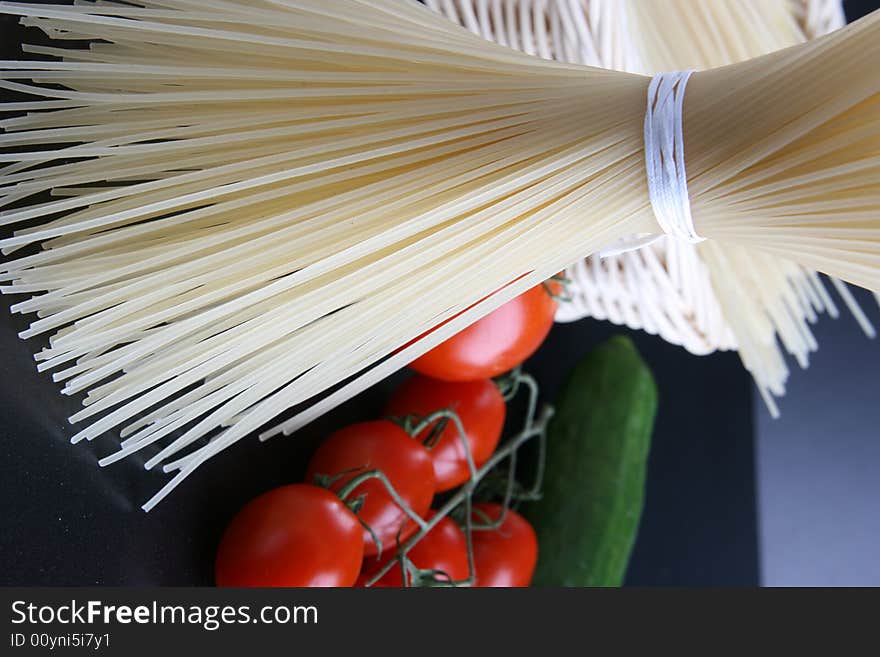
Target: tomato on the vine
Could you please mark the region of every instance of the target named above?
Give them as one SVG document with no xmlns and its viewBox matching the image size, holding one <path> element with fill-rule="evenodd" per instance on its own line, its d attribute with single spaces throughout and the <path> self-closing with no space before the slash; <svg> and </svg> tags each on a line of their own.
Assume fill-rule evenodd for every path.
<svg viewBox="0 0 880 657">
<path fill-rule="evenodd" d="M 380 470 L 403 500 L 417 515 L 424 516 L 429 510 L 435 490 L 435 478 L 431 456 L 426 448 L 391 421 L 380 420 L 354 424 L 335 432 L 324 441 L 314 454 L 308 466 L 307 481 L 314 481 L 316 475 L 338 477 L 331 485 L 331 490 L 338 491 L 354 478 L 370 470 Z M 398 538 L 404 542 L 418 527 L 395 502 L 382 481 L 373 477 L 361 483 L 346 497 L 351 501 L 361 497 L 363 502 L 357 513 L 361 520 L 368 525 L 380 542 L 383 550 L 394 549 Z M 364 529 L 364 554 L 377 555 L 378 548 L 371 534 Z"/>
<path fill-rule="evenodd" d="M 218 586 L 257 587 L 269 586 L 300 587 L 330 586 L 337 587 L 352 586 L 357 579 L 364 553 L 363 531 L 360 522 L 346 505 L 332 492 L 320 487 L 306 484 L 292 484 L 273 489 L 252 500 L 236 515 L 226 530 L 219 546 L 215 566 L 215 581 Z"/>
<path fill-rule="evenodd" d="M 466 540 L 465 535 L 456 523 L 450 517 L 445 517 L 409 550 L 407 557 L 415 567 L 421 570 L 437 571 L 435 576 L 442 581 L 457 582 L 466 580 L 469 574 Z M 357 582 L 357 586 L 364 586 L 390 559 L 385 557 L 378 559 L 369 557 L 364 561 L 363 570 Z M 372 587 L 400 587 L 404 586 L 400 563 L 395 563 L 388 572 L 375 583 Z M 432 511 L 428 518 L 434 516 Z"/>
<path fill-rule="evenodd" d="M 537 285 L 488 314 L 410 363 L 410 367 L 421 374 L 449 381 L 467 381 L 494 377 L 512 369 L 530 357 L 540 346 L 552 327 L 558 304 L 547 288 L 552 287 L 556 291 L 560 287 L 554 282 Z"/>
<path fill-rule="evenodd" d="M 528 521 L 515 511 L 508 509 L 504 520 L 497 529 L 477 530 L 473 531 L 472 543 L 477 587 L 525 587 L 530 584 L 537 560 L 538 546 L 536 534 Z M 479 503 L 474 505 L 474 523 L 494 522 L 499 519 L 503 510 L 502 505 Z"/>
<path fill-rule="evenodd" d="M 497 446 L 504 424 L 506 409 L 504 400 L 496 384 L 488 379 L 465 382 L 448 382 L 417 375 L 406 382 L 394 393 L 385 409 L 385 415 L 402 417 L 412 414 L 423 417 L 440 410 L 446 409 L 455 412 L 461 421 L 475 465 L 479 467 L 489 458 Z M 449 420 L 430 450 L 438 491 L 450 490 L 466 481 L 470 476 L 465 449 L 455 423 Z M 424 442 L 431 430 L 430 426 L 416 437 Z"/>
</svg>

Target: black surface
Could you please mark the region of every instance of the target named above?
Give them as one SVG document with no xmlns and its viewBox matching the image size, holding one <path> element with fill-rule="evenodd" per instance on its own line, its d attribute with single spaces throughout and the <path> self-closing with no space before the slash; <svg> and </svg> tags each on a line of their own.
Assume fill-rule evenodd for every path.
<svg viewBox="0 0 880 657">
<path fill-rule="evenodd" d="M 794 371 L 788 382 L 786 397 L 781 400 L 782 418 L 772 419 L 759 403 L 755 410 L 756 470 L 762 584 L 769 586 L 880 586 L 880 515 L 877 508 L 880 501 L 880 407 L 877 394 L 880 381 L 880 339 L 867 340 L 853 317 L 844 312 L 839 320 L 824 318 L 812 329 L 821 348 L 811 356 L 808 371 Z M 875 327 L 880 327 L 880 305 L 866 290 L 853 289 L 854 295 Z"/>
<path fill-rule="evenodd" d="M 0 332 L 0 457 L 3 461 L 0 488 L 2 530 L 0 584 L 13 585 L 181 585 L 210 583 L 214 547 L 227 521 L 242 504 L 263 490 L 301 478 L 304 461 L 320 437 L 348 422 L 375 417 L 399 376 L 374 388 L 294 436 L 260 445 L 255 439 L 247 439 L 212 460 L 148 515 L 137 508 L 164 480 L 163 476 L 143 471 L 136 459 L 99 470 L 95 458 L 112 450 L 112 435 L 77 447 L 66 442 L 72 431 L 64 419 L 76 406 L 75 400 L 60 397 L 54 384 L 34 371 L 28 345 L 16 338 L 11 320 L 5 312 Z M 750 382 L 734 354 L 695 358 L 657 338 L 640 333 L 632 335 L 657 376 L 661 398 L 649 475 L 647 506 L 628 581 L 633 584 L 756 584 L 758 569 L 753 473 Z M 566 366 L 617 329 L 605 323 L 589 320 L 555 327 L 548 341 L 527 367 L 538 376 L 545 394 L 550 398 L 564 376 Z"/>
<path fill-rule="evenodd" d="M 843 0 L 843 4 L 846 16 L 848 21 L 853 21 L 871 12 L 880 7 L 878 0 Z"/>
<path fill-rule="evenodd" d="M 0 324 L 0 522 L 0 585 L 173 585 L 210 584 L 214 548 L 225 524 L 242 504 L 263 490 L 300 478 L 307 456 L 322 436 L 347 422 L 375 417 L 396 380 L 387 380 L 294 436 L 261 445 L 254 439 L 245 440 L 212 460 L 148 515 L 138 507 L 164 480 L 163 475 L 145 472 L 136 458 L 99 470 L 95 458 L 112 450 L 113 436 L 105 436 L 88 445 L 71 446 L 67 440 L 73 432 L 64 419 L 77 408 L 77 400 L 62 397 L 47 376 L 36 374 L 30 354 L 37 344 L 21 342 L 14 334 L 25 325 L 20 317 L 10 317 L 4 302 Z M 758 583 L 751 384 L 734 353 L 698 358 L 645 333 L 630 333 L 655 373 L 660 391 L 660 404 L 649 469 L 647 503 L 627 583 L 646 585 L 752 585 Z M 527 368 L 537 375 L 545 395 L 550 399 L 572 362 L 604 338 L 621 330 L 604 323 L 589 320 L 558 326 Z M 8 38 L 12 22 L 5 17 L 0 23 L 2 57 L 12 57 L 15 43 Z M 874 2 L 847 2 L 850 18 L 865 12 Z"/>
</svg>

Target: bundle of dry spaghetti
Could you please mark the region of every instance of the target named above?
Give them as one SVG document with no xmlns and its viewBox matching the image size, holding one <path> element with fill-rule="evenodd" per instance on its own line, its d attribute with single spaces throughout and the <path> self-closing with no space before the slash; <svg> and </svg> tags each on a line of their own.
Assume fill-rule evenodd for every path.
<svg viewBox="0 0 880 657">
<path fill-rule="evenodd" d="M 740 353 L 773 415 L 779 414 L 773 395 L 782 395 L 789 372 L 783 350 L 791 354 L 802 367 L 807 367 L 810 353 L 819 347 L 810 327 L 820 313 L 838 316 L 837 306 L 816 272 L 789 261 L 732 245 L 701 246 L 666 237 L 617 255 L 602 253 L 575 262 L 567 269 L 569 303 L 561 304 L 556 319 L 563 322 L 592 317 L 648 331 L 699 355 L 741 346 Z M 696 4 L 689 0 L 520 0 L 508 4 L 483 0 L 426 0 L 428 6 L 483 37 L 540 57 L 652 75 L 663 71 L 712 68 L 772 52 L 840 28 L 845 23 L 840 0 L 799 0 L 767 2 L 763 0 L 713 0 Z M 872 325 L 843 282 L 833 277 L 831 283 L 869 337 L 875 336 Z M 741 283 L 735 289 L 722 283 L 733 276 L 732 267 Z M 763 318 L 759 321 L 739 321 L 742 316 Z"/>
<path fill-rule="evenodd" d="M 3 63 L 0 87 L 24 96 L 3 109 L 23 113 L 1 121 L 0 222 L 18 229 L 0 243 L 8 258 L 0 268 L 4 292 L 31 294 L 12 309 L 38 315 L 22 337 L 50 336 L 36 360 L 71 394 L 85 393 L 85 408 L 70 420 L 87 423 L 74 441 L 119 429 L 125 440 L 106 463 L 144 448 L 175 477 L 144 506 L 149 509 L 201 463 L 295 405 L 304 409 L 283 426 L 290 432 L 415 358 L 484 314 L 577 260 L 631 235 L 660 233 L 648 192 L 644 138 L 648 77 L 538 59 L 487 42 L 411 2 L 341 0 L 334 2 L 165 0 L 61 6 L 0 3 L 0 11 L 15 14 L 69 46 L 28 49 L 60 60 Z M 733 66 L 694 74 L 683 105 L 687 184 L 695 227 L 709 241 L 781 257 L 877 291 L 880 283 L 880 30 L 877 15 L 816 41 Z"/>
</svg>

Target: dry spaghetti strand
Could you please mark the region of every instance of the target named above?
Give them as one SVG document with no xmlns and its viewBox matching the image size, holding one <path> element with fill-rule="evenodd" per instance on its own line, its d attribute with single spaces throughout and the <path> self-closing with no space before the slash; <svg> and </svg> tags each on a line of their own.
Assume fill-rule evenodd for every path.
<svg viewBox="0 0 880 657">
<path fill-rule="evenodd" d="M 57 40 L 90 40 L 89 49 L 43 51 L 63 58 L 60 63 L 3 63 L 0 87 L 23 95 L 5 109 L 26 112 L 0 122 L 7 145 L 0 167 L 0 222 L 18 230 L 0 243 L 9 258 L 0 268 L 4 292 L 32 295 L 14 309 L 37 314 L 26 336 L 48 335 L 48 345 L 36 355 L 42 370 L 53 370 L 68 394 L 85 394 L 86 407 L 72 419 L 90 421 L 74 439 L 90 439 L 110 429 L 124 432 L 123 453 L 162 446 L 150 463 L 177 473 L 144 507 L 149 509 L 207 459 L 299 403 L 305 409 L 282 427 L 287 433 L 392 372 L 489 311 L 580 258 L 633 233 L 658 232 L 648 203 L 642 146 L 646 77 L 537 59 L 496 45 L 438 19 L 414 2 L 221 1 L 168 0 L 64 6 L 0 3 L 0 12 L 18 14 Z M 880 289 L 880 126 L 879 23 L 875 16 L 824 39 L 746 63 L 695 75 L 688 88 L 685 119 L 689 180 L 698 232 L 714 241 L 778 255 L 875 290 Z M 450 318 L 454 319 L 415 344 L 411 340 Z"/>
</svg>

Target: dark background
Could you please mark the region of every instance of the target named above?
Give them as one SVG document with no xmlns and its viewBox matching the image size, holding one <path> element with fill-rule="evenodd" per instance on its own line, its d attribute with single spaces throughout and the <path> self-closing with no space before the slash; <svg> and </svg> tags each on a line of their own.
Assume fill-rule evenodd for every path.
<svg viewBox="0 0 880 657">
<path fill-rule="evenodd" d="M 65 418 L 78 408 L 78 400 L 62 397 L 47 376 L 36 374 L 31 354 L 36 345 L 19 340 L 14 334 L 26 325 L 20 316 L 10 316 L 3 302 L 0 332 L 0 458 L 3 462 L 0 480 L 0 564 L 0 585 L 177 585 L 210 584 L 214 549 L 225 524 L 242 504 L 263 490 L 299 479 L 306 459 L 321 437 L 346 423 L 375 417 L 402 374 L 382 383 L 292 437 L 276 439 L 262 446 L 252 438 L 212 459 L 151 513 L 145 515 L 138 506 L 166 480 L 161 474 L 144 472 L 137 457 L 100 470 L 95 458 L 114 450 L 112 436 L 72 447 L 67 440 L 73 433 Z M 655 373 L 661 394 L 650 464 L 646 507 L 627 582 L 640 585 L 756 585 L 759 579 L 752 384 L 734 353 L 697 358 L 655 337 L 590 320 L 572 324 L 556 326 L 547 342 L 526 367 L 539 379 L 545 399 L 551 399 L 570 364 L 612 333 L 629 333 Z M 823 322 L 825 342 L 861 340 L 851 321 Z M 17 57 L 12 20 L 0 19 L 0 57 Z M 876 2 L 848 2 L 850 16 L 860 15 Z M 783 399 L 783 411 L 791 413 L 798 399 Z"/>
<path fill-rule="evenodd" d="M 880 500 L 880 407 L 877 394 L 880 377 L 880 343 L 866 340 L 851 316 L 836 321 L 822 320 L 814 330 L 821 349 L 812 356 L 808 372 L 794 372 L 781 405 L 782 417 L 774 421 L 756 398 L 755 407 L 756 475 L 762 583 L 766 585 L 859 586 L 880 586 L 880 514 L 877 507 Z M 880 309 L 868 293 L 859 296 L 875 327 L 880 326 Z"/>
</svg>

